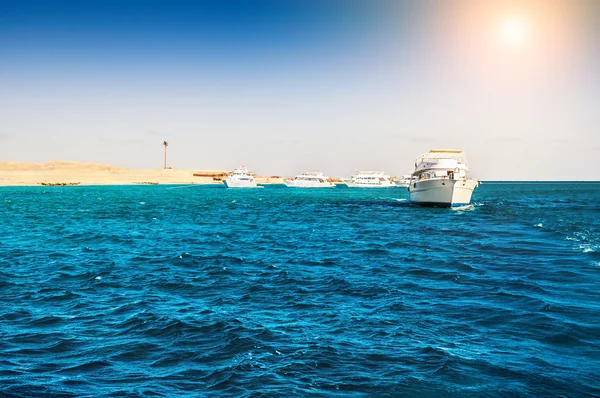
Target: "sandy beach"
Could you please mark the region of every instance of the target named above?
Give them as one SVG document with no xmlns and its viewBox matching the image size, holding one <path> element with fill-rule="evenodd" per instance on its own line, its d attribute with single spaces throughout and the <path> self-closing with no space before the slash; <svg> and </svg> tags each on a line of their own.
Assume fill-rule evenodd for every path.
<svg viewBox="0 0 600 398">
<path fill-rule="evenodd" d="M 0 186 L 27 186 L 50 185 L 116 185 L 153 184 L 221 184 L 220 179 L 230 171 L 218 170 L 198 170 L 166 169 L 144 170 L 129 169 L 110 165 L 86 162 L 56 161 L 44 163 L 14 162 L 0 161 Z M 261 184 L 272 184 L 283 183 L 282 177 L 257 176 L 257 182 Z"/>
</svg>

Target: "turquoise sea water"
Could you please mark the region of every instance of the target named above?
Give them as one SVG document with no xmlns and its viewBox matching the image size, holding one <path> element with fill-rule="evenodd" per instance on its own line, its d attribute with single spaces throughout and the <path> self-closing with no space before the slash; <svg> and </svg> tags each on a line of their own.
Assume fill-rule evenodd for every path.
<svg viewBox="0 0 600 398">
<path fill-rule="evenodd" d="M 221 187 L 171 187 L 165 186 L 0 188 L 0 396 L 343 396 L 600 396 L 600 183 L 483 184 L 474 194 L 473 205 L 463 209 L 422 208 L 409 205 L 405 189 L 373 190 L 350 189 L 298 190 L 274 186 L 256 190 L 228 190 Z"/>
</svg>

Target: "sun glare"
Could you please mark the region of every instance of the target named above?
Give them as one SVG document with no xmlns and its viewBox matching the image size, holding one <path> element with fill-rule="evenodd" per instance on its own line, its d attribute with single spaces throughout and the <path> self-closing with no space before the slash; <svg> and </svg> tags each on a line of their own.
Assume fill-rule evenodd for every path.
<svg viewBox="0 0 600 398">
<path fill-rule="evenodd" d="M 525 19 L 519 16 L 510 16 L 501 21 L 499 31 L 500 38 L 503 44 L 510 47 L 521 47 L 527 41 L 529 34 L 529 24 Z"/>
</svg>

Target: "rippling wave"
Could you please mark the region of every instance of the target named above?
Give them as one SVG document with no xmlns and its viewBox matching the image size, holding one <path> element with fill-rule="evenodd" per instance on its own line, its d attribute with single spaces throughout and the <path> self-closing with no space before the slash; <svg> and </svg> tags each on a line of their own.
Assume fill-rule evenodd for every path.
<svg viewBox="0 0 600 398">
<path fill-rule="evenodd" d="M 161 186 L 0 188 L 0 266 L 0 396 L 185 396 L 210 395 L 249 396 L 589 396 L 600 395 L 600 206 L 600 184 L 484 184 L 475 191 L 472 205 L 456 209 L 421 208 L 408 203 L 405 189 L 373 190 L 350 189 L 294 190 L 274 186 L 261 190 L 229 190 L 214 186 L 173 189 Z"/>
</svg>

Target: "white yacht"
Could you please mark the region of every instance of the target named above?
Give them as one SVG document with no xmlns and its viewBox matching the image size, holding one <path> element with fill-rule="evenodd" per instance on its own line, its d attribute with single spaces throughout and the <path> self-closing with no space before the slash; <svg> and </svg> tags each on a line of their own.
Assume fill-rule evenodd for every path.
<svg viewBox="0 0 600 398">
<path fill-rule="evenodd" d="M 240 168 L 236 168 L 232 173 L 232 175 L 227 178 L 223 181 L 225 185 L 229 188 L 258 188 L 254 175 L 249 174 L 247 169 L 245 166 Z"/>
<path fill-rule="evenodd" d="M 397 178 L 395 182 L 396 186 L 405 188 L 409 186 L 410 185 L 411 175 L 404 175 L 400 178 Z"/>
<path fill-rule="evenodd" d="M 352 176 L 350 179 L 345 179 L 344 182 L 348 187 L 365 188 L 382 188 L 397 187 L 391 180 L 390 176 L 384 175 L 383 171 L 357 171 L 357 174 Z"/>
<path fill-rule="evenodd" d="M 328 181 L 328 177 L 323 175 L 323 173 L 319 172 L 306 172 L 296 176 L 292 179 L 284 179 L 284 183 L 287 187 L 304 188 L 329 188 L 336 187 L 334 183 Z"/>
<path fill-rule="evenodd" d="M 464 150 L 434 149 L 416 159 L 415 164 L 415 170 L 412 174 L 409 189 L 410 201 L 422 205 L 446 207 L 466 205 L 470 203 L 472 192 L 478 185 L 478 181 L 467 176 L 468 170 Z"/>
</svg>

